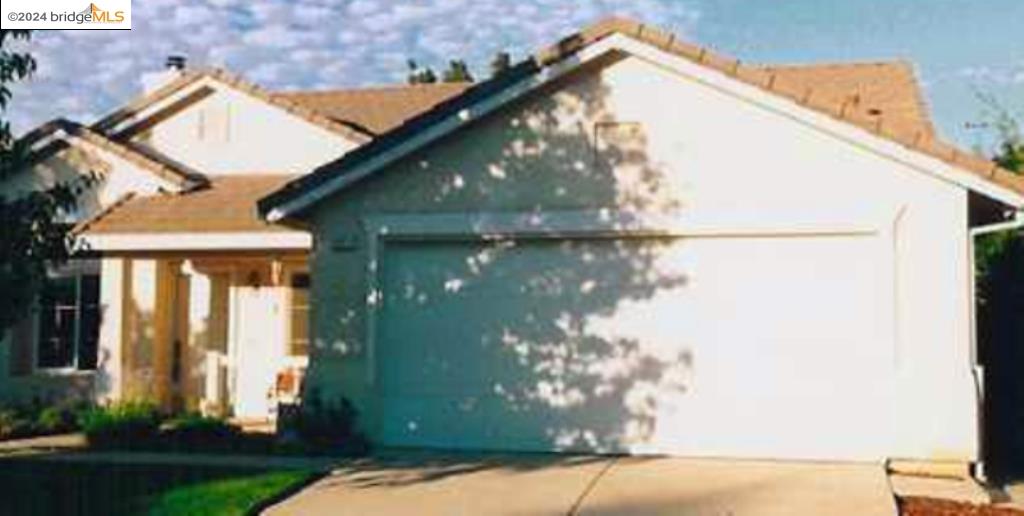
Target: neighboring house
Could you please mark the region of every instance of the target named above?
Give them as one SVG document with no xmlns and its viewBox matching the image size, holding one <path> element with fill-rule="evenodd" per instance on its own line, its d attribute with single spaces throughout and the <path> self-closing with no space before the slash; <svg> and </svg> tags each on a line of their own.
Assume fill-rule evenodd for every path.
<svg viewBox="0 0 1024 516">
<path fill-rule="evenodd" d="M 269 92 L 219 70 L 171 70 L 144 78 L 149 87 L 145 94 L 89 127 L 59 119 L 25 135 L 34 145 L 33 166 L 0 185 L 5 196 L 42 188 L 86 174 L 97 174 L 101 180 L 83 195 L 80 209 L 69 217 L 81 238 L 82 250 L 55 278 L 25 321 L 11 330 L 0 348 L 0 399 L 55 398 L 71 395 L 102 398 L 153 398 L 168 408 L 218 411 L 242 418 L 267 419 L 280 383 L 295 386 L 307 363 L 308 270 L 309 234 L 300 229 L 264 223 L 257 215 L 255 201 L 291 179 L 350 150 L 426 108 L 466 88 L 461 83 L 318 92 Z"/>
<path fill-rule="evenodd" d="M 588 451 L 719 456 L 871 460 L 893 458 L 971 462 L 979 460 L 981 372 L 975 361 L 972 236 L 1017 224 L 1024 202 L 1024 179 L 938 141 L 909 66 L 900 62 L 781 67 L 745 65 L 633 21 L 611 20 L 589 27 L 289 184 L 260 201 L 261 212 L 274 223 L 302 224 L 313 233 L 311 364 L 306 385 L 329 397 L 346 396 L 354 402 L 372 439 L 384 445 L 543 451 Z"/>
</svg>

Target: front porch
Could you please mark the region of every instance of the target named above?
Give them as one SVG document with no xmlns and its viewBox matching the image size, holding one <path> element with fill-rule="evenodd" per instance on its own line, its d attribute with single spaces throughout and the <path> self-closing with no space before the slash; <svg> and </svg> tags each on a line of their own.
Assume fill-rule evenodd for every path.
<svg viewBox="0 0 1024 516">
<path fill-rule="evenodd" d="M 100 330 L 97 389 L 100 399 L 151 399 L 170 411 L 196 411 L 253 422 L 273 420 L 277 403 L 297 395 L 308 360 L 309 275 L 305 250 L 270 255 L 253 252 L 105 256 L 102 260 L 100 296 L 104 312 Z"/>
</svg>

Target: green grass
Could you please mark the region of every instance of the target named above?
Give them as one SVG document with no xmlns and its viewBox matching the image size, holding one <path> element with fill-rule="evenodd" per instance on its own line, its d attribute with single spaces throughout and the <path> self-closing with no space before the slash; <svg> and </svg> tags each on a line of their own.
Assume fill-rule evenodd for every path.
<svg viewBox="0 0 1024 516">
<path fill-rule="evenodd" d="M 262 502 L 313 479 L 314 473 L 299 470 L 277 471 L 189 466 L 163 466 L 54 462 L 25 459 L 0 459 L 0 515 L 14 514 L 39 515 L 130 515 L 145 514 L 168 515 L 243 515 Z"/>
<path fill-rule="evenodd" d="M 308 472 L 294 471 L 283 471 L 263 474 L 251 477 L 222 480 L 199 485 L 172 489 L 159 496 L 149 508 L 149 513 L 155 515 L 242 515 L 259 503 L 306 481 L 310 476 Z"/>
</svg>

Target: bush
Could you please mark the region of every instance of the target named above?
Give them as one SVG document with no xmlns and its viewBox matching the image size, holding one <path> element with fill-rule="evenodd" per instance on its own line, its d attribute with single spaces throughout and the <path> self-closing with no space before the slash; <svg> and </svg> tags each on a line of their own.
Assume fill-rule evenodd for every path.
<svg viewBox="0 0 1024 516">
<path fill-rule="evenodd" d="M 97 407 L 84 412 L 79 422 L 90 446 L 107 449 L 138 449 L 150 447 L 156 442 L 161 422 L 161 415 L 156 405 L 150 402 L 120 402 L 104 407 Z"/>
<path fill-rule="evenodd" d="M 55 404 L 51 404 L 35 398 L 32 402 L 0 408 L 0 440 L 5 439 L 24 438 L 70 432 L 78 430 L 78 416 L 85 410 L 92 407 L 91 403 L 84 401 L 63 401 Z"/>
<path fill-rule="evenodd" d="M 0 440 L 23 438 L 31 436 L 35 434 L 35 426 L 33 421 L 17 411 L 13 409 L 0 409 Z"/>
<path fill-rule="evenodd" d="M 83 401 L 76 401 L 72 402 L 64 402 L 44 408 L 40 411 L 35 419 L 37 430 L 41 433 L 48 434 L 63 433 L 75 431 L 79 429 L 79 420 L 84 413 L 94 408 L 91 403 Z"/>
<path fill-rule="evenodd" d="M 356 426 L 358 412 L 348 399 L 342 397 L 335 403 L 325 403 L 318 393 L 313 392 L 288 424 L 295 426 L 292 430 L 303 445 L 311 450 L 352 455 L 364 455 L 369 449 L 369 442 Z"/>
<path fill-rule="evenodd" d="M 242 434 L 241 428 L 216 417 L 206 417 L 196 413 L 189 413 L 169 421 L 167 429 L 163 432 L 161 441 L 174 450 L 185 451 L 230 451 L 240 447 Z"/>
</svg>

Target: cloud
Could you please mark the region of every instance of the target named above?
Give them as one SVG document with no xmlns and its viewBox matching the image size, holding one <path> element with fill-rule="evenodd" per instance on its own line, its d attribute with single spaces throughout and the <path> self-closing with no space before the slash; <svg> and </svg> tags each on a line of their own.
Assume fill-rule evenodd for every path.
<svg viewBox="0 0 1024 516">
<path fill-rule="evenodd" d="M 38 31 L 29 47 L 39 61 L 39 71 L 31 81 L 16 86 L 9 116 L 16 132 L 26 131 L 41 122 L 61 115 L 85 122 L 124 103 L 138 93 L 141 74 L 159 69 L 168 54 L 185 54 L 191 66 L 224 66 L 269 88 L 333 88 L 402 81 L 407 58 L 438 67 L 453 57 L 465 59 L 482 76 L 494 52 L 507 50 L 520 57 L 610 13 L 629 15 L 684 34 L 693 31 L 700 17 L 690 0 L 582 0 L 568 3 L 561 0 L 420 0 L 414 3 L 385 0 L 357 0 L 337 3 L 324 0 L 196 0 L 185 2 L 150 0 L 134 3 L 133 31 Z"/>
<path fill-rule="evenodd" d="M 1006 63 L 987 65 L 977 65 L 960 68 L 955 75 L 976 85 L 989 86 L 999 86 L 1020 85 L 1024 84 L 1024 61 L 1013 63 Z"/>
</svg>

